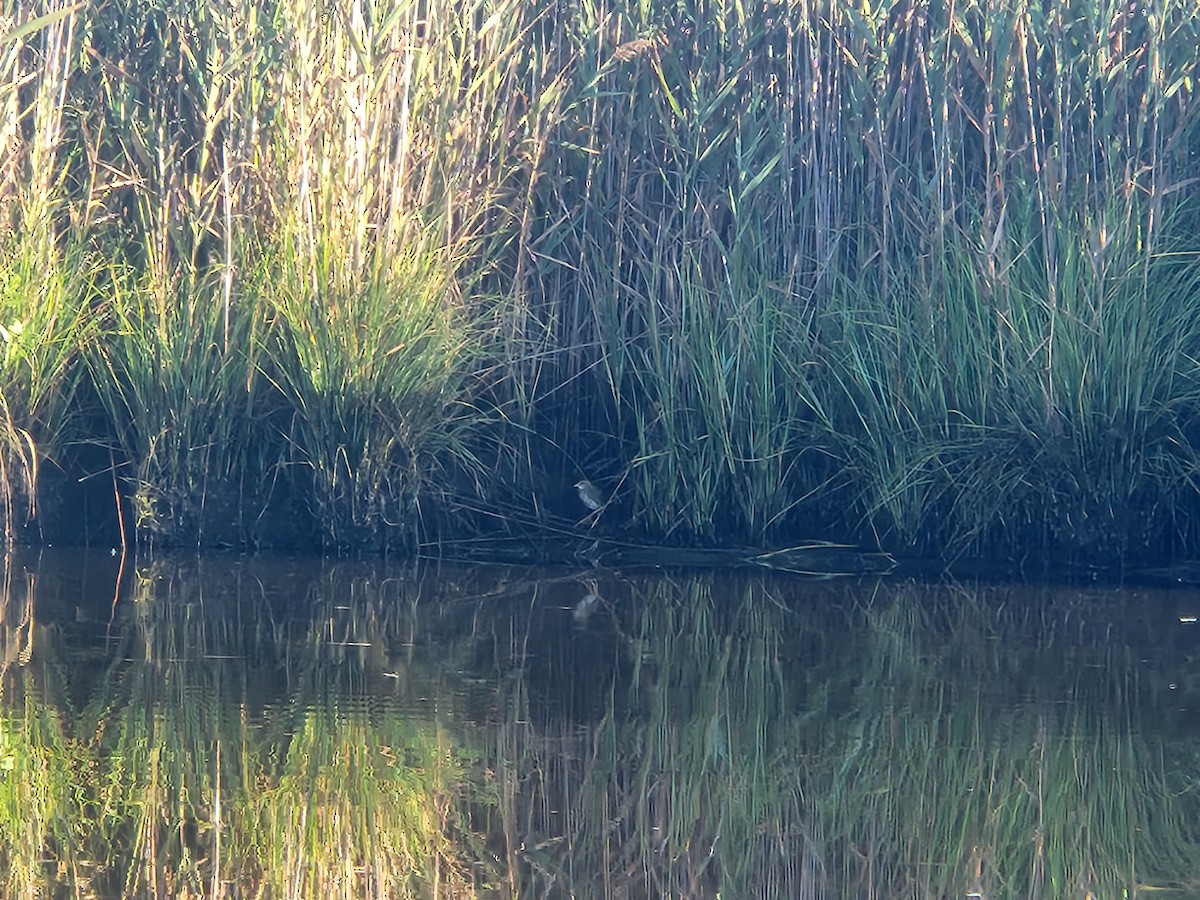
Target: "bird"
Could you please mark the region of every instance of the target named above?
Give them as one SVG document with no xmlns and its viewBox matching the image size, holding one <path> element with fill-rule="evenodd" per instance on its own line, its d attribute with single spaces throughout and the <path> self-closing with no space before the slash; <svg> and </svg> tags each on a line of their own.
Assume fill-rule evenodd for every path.
<svg viewBox="0 0 1200 900">
<path fill-rule="evenodd" d="M 572 610 L 572 617 L 575 624 L 581 627 L 586 626 L 588 620 L 595 611 L 602 598 L 599 594 L 596 580 L 589 579 L 586 583 L 588 591 L 577 603 Z"/>
<path fill-rule="evenodd" d="M 601 509 L 606 505 L 599 490 L 593 483 L 585 479 L 576 483 L 574 486 L 582 503 L 591 511 L 595 512 Z"/>
</svg>

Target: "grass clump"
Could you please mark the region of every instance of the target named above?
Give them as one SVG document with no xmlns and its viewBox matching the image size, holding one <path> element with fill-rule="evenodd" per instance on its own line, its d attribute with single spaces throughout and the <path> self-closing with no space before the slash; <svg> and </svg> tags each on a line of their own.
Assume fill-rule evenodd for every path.
<svg viewBox="0 0 1200 900">
<path fill-rule="evenodd" d="M 266 477 L 269 448 L 260 442 L 256 450 L 254 372 L 250 358 L 252 320 L 240 312 L 227 334 L 219 302 L 219 283 L 198 284 L 191 280 L 147 277 L 128 271 L 113 282 L 106 306 L 107 320 L 103 336 L 95 345 L 92 361 L 98 396 L 115 431 L 115 448 L 129 466 L 122 470 L 134 514 L 129 524 L 139 540 L 154 543 L 199 543 L 207 539 L 245 541 L 253 538 L 253 515 L 261 509 L 268 492 L 254 476 Z"/>
<path fill-rule="evenodd" d="M 258 538 L 257 522 L 271 492 L 270 447 L 258 425 L 264 395 L 256 381 L 255 349 L 264 316 L 242 290 L 240 273 L 251 265 L 260 188 L 255 171 L 270 45 L 255 4 L 239 3 L 226 10 L 126 4 L 91 10 L 89 55 L 77 78 L 102 101 L 86 115 L 82 135 L 100 204 L 90 235 L 106 255 L 111 270 L 100 309 L 101 331 L 88 348 L 99 425 L 92 442 L 105 446 L 124 487 L 126 537 L 159 544 L 248 543 Z"/>
<path fill-rule="evenodd" d="M 1190 423 L 1197 412 L 1200 317 L 1191 251 L 1173 251 L 1181 242 L 1168 233 L 1146 244 L 1129 222 L 1105 247 L 1102 261 L 1092 249 L 1104 227 L 1081 210 L 1046 236 L 1038 223 L 1010 221 L 1010 254 L 1001 280 L 992 280 L 978 246 L 959 233 L 947 245 L 935 272 L 896 274 L 886 292 L 876 280 L 842 281 L 820 322 L 831 351 L 820 390 L 822 443 L 843 467 L 852 507 L 882 540 L 960 552 L 1019 545 L 1045 552 L 1123 553 L 1170 545 L 1191 533 L 1197 470 Z M 1148 218 L 1148 205 L 1135 198 L 1110 204 L 1108 215 Z M 931 315 L 914 318 L 910 298 L 928 292 L 937 299 Z M 1047 244 L 1056 252 L 1052 293 L 1045 274 Z"/>
<path fill-rule="evenodd" d="M 269 307 L 277 329 L 269 345 L 269 369 L 288 412 L 283 427 L 296 482 L 303 486 L 326 546 L 416 546 L 420 515 L 418 494 L 436 486 L 439 469 L 474 465 L 463 431 L 472 418 L 467 392 L 477 353 L 470 348 L 480 335 L 469 327 L 461 279 L 462 260 L 474 244 L 473 219 L 487 192 L 473 193 L 455 170 L 472 143 L 465 114 L 448 103 L 466 62 L 458 30 L 473 21 L 468 13 L 433 9 L 418 28 L 416 6 L 400 1 L 367 14 L 348 6 L 332 17 L 303 0 L 281 6 L 292 47 L 277 69 L 279 92 L 272 143 L 278 217 L 253 289 Z"/>
<path fill-rule="evenodd" d="M 45 462 L 61 463 L 71 440 L 77 436 L 71 422 L 79 413 L 76 392 L 81 380 L 80 351 L 96 330 L 88 312 L 96 272 L 90 257 L 79 249 L 61 253 L 49 247 L 33 247 L 13 241 L 0 248 L 0 386 L 0 491 L 3 495 L 3 534 L 8 543 L 14 541 L 37 516 L 40 475 Z"/>
<path fill-rule="evenodd" d="M 280 329 L 272 362 L 279 389 L 295 412 L 287 427 L 291 462 L 303 467 L 326 544 L 348 547 L 374 541 L 414 548 L 419 524 L 418 495 L 432 484 L 439 466 L 472 459 L 462 433 L 471 411 L 463 401 L 471 356 L 466 332 L 455 312 L 449 263 L 439 251 L 415 240 L 387 263 L 387 269 L 367 276 L 360 283 L 340 284 L 336 267 L 320 272 L 314 291 L 295 267 L 283 262 L 284 277 L 270 282 Z"/>
</svg>

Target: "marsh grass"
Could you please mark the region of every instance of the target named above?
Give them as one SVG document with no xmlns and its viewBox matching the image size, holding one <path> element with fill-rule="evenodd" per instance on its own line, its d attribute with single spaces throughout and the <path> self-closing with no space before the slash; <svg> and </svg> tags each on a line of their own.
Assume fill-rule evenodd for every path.
<svg viewBox="0 0 1200 900">
<path fill-rule="evenodd" d="M 419 525 L 418 495 L 431 489 L 440 468 L 472 459 L 462 435 L 473 413 L 464 401 L 470 354 L 467 335 L 452 307 L 451 285 L 445 256 L 415 239 L 387 263 L 388 268 L 361 283 L 338 288 L 334 272 L 323 273 L 314 296 L 294 271 L 270 282 L 281 329 L 271 371 L 280 390 L 297 412 L 286 430 L 293 462 L 307 469 L 315 515 L 330 546 L 353 546 L 372 542 L 414 548 Z"/>
<path fill-rule="evenodd" d="M 242 290 L 239 276 L 253 262 L 254 228 L 250 210 L 261 192 L 254 177 L 264 99 L 263 76 L 272 48 L 255 5 L 240 2 L 226 9 L 113 6 L 92 16 L 90 64 L 83 75 L 104 102 L 86 119 L 84 134 L 93 180 L 104 202 L 92 231 L 107 253 L 109 269 L 104 301 L 97 310 L 103 327 L 87 348 L 95 396 L 109 424 L 107 440 L 128 495 L 130 538 L 151 543 L 252 542 L 255 522 L 269 501 L 273 457 L 258 420 L 263 404 L 255 360 L 265 315 Z M 175 84 L 173 91 L 151 90 L 152 84 Z"/>
<path fill-rule="evenodd" d="M 68 444 L 79 435 L 72 422 L 79 414 L 76 393 L 82 374 L 81 350 L 97 331 L 88 311 L 98 277 L 94 260 L 80 248 L 59 253 L 48 247 L 40 248 L 10 244 L 0 250 L 0 312 L 3 355 L 0 359 L 0 431 L 4 436 L 4 448 L 0 458 L 0 482 L 3 488 L 4 535 L 11 543 L 37 517 L 39 474 L 45 464 L 64 465 Z"/>
<path fill-rule="evenodd" d="M 67 86 L 78 55 L 78 8 L 54 3 L 36 9 L 19 4 L 0 13 L 0 172 L 0 344 L 0 482 L 4 538 L 10 544 L 37 515 L 39 473 L 44 463 L 60 461 L 77 408 L 74 393 L 79 380 L 78 357 L 94 329 L 88 316 L 98 265 L 78 229 L 62 223 L 71 217 L 70 199 L 62 184 L 71 149 L 63 134 L 68 127 Z"/>
<path fill-rule="evenodd" d="M 806 368 L 811 362 L 810 310 L 801 292 L 798 224 L 786 218 L 787 199 L 770 189 L 792 147 L 781 144 L 775 127 L 787 101 L 769 84 L 755 81 L 753 57 L 764 41 L 759 22 L 743 21 L 733 30 L 717 24 L 731 8 L 702 6 L 677 21 L 653 19 L 645 10 L 585 5 L 585 15 L 600 44 L 580 40 L 573 63 L 581 100 L 563 110 L 556 150 L 569 177 L 546 182 L 541 203 L 565 213 L 547 218 L 545 239 L 577 276 L 561 289 L 551 320 L 572 351 L 548 365 L 576 392 L 595 392 L 595 404 L 563 419 L 562 444 L 592 472 L 599 470 L 624 495 L 636 526 L 679 542 L 712 541 L 721 528 L 757 540 L 788 523 L 806 487 L 798 476 L 805 422 L 811 415 Z M 577 134 L 587 143 L 575 154 Z"/>
<path fill-rule="evenodd" d="M 555 286 L 543 318 L 572 352 L 545 357 L 548 407 L 569 409 L 576 395 L 590 400 L 555 436 L 569 456 L 616 487 L 636 526 L 683 542 L 710 542 L 718 532 L 757 541 L 797 527 L 847 528 L 886 545 L 955 552 L 1019 543 L 1048 551 L 1077 544 L 1092 553 L 1159 545 L 1190 528 L 1195 496 L 1190 428 L 1194 404 L 1191 284 L 1181 263 L 1194 249 L 1191 145 L 1196 108 L 1189 84 L 1197 62 L 1186 3 L 1149 15 L 1108 4 L 1082 14 L 1061 3 L 1036 13 L 1018 5 L 857 9 L 768 5 L 753 11 L 714 1 L 671 15 L 628 6 L 586 6 L 568 71 L 581 99 L 558 108 L 552 145 L 559 177 L 541 179 L 535 198 L 544 211 L 542 283 Z M 1137 348 L 1154 348 L 1136 374 Z"/>
<path fill-rule="evenodd" d="M 95 7 L 17 5 L 5 13 L 0 64 L 0 231 L 3 466 L 10 538 L 29 510 L 38 471 L 77 421 L 102 422 L 74 439 L 113 452 L 139 535 L 160 541 L 253 543 L 281 491 L 307 507 L 326 547 L 414 546 L 434 506 L 446 521 L 478 494 L 489 512 L 547 523 L 581 476 L 605 485 L 614 496 L 603 526 L 685 545 L 851 536 L 892 547 L 951 554 L 1026 547 L 1101 555 L 1180 551 L 1197 541 L 1195 237 L 1198 20 L 1189 0 L 1135 8 L 1119 3 L 884 3 L 869 7 L 699 0 L 685 7 L 502 0 L 427 4 L 240 0 L 223 8 L 125 0 Z M 89 390 L 74 391 L 81 351 L 92 361 Z"/>
<path fill-rule="evenodd" d="M 219 302 L 219 283 L 195 284 L 185 279 L 176 287 L 129 273 L 113 279 L 105 310 L 109 318 L 103 336 L 93 347 L 92 368 L 98 396 L 115 430 L 115 445 L 128 466 L 119 472 L 129 487 L 132 514 L 130 523 L 140 541 L 196 544 L 207 539 L 247 541 L 254 535 L 253 518 L 266 504 L 271 449 L 261 441 L 266 428 L 256 428 L 254 376 L 250 355 L 253 323 L 246 312 L 238 315 L 227 333 Z"/>
<path fill-rule="evenodd" d="M 1161 547 L 1190 532 L 1190 498 L 1195 494 L 1195 455 L 1189 435 L 1198 397 L 1196 289 L 1191 251 L 1146 250 L 1136 242 L 1107 246 L 1103 270 L 1088 253 L 1088 238 L 1081 223 L 1062 226 L 1055 240 L 1061 249 L 1053 305 L 1032 251 L 1009 263 L 1002 288 L 988 289 L 976 255 L 964 241 L 945 252 L 941 310 L 925 325 L 915 329 L 905 305 L 883 306 L 871 298 L 878 286 L 844 281 L 822 325 L 834 351 L 820 395 L 829 403 L 821 407 L 822 445 L 842 462 L 855 487 L 853 502 L 864 521 L 904 543 L 945 542 L 953 551 L 1003 544 L 1005 525 L 1043 549 L 1130 552 L 1142 542 Z M 1145 206 L 1114 203 L 1108 214 L 1145 215 Z M 898 297 L 920 287 L 905 282 L 892 285 Z M 1019 225 L 1010 221 L 1015 241 L 1026 241 Z M 1037 358 L 1053 359 L 1053 366 L 1033 365 Z"/>
<path fill-rule="evenodd" d="M 504 177 L 506 131 L 496 132 L 497 94 L 507 75 L 495 67 L 497 55 L 514 52 L 503 5 L 479 22 L 481 8 L 430 7 L 423 15 L 413 3 L 397 2 L 369 13 L 348 4 L 342 16 L 328 17 L 303 0 L 284 5 L 292 48 L 278 74 L 280 95 L 274 126 L 274 175 L 279 179 L 278 220 L 254 288 L 269 306 L 278 326 L 266 368 L 293 414 L 284 429 L 294 474 L 306 490 L 327 546 L 416 546 L 421 516 L 419 497 L 446 489 L 445 472 L 453 472 L 468 485 L 481 474 L 466 436 L 479 420 L 470 395 L 484 333 L 469 315 L 471 274 L 465 263 L 484 245 L 479 223 L 488 215 Z"/>
</svg>

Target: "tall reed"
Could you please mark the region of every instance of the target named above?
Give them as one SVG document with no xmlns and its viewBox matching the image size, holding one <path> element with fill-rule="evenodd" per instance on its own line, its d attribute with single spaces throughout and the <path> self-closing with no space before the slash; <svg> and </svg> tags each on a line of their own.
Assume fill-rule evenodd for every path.
<svg viewBox="0 0 1200 900">
<path fill-rule="evenodd" d="M 590 0 L 572 8 L 531 0 L 431 4 L 241 0 L 223 9 L 126 0 L 97 7 L 15 6 L 5 21 L 0 159 L 6 310 L 0 312 L 14 385 L 4 391 L 10 534 L 42 458 L 57 456 L 58 430 L 89 402 L 73 394 L 74 359 L 86 344 L 105 426 L 82 440 L 111 448 L 143 536 L 196 541 L 235 504 L 247 508 L 233 539 L 251 542 L 281 493 L 309 506 L 326 545 L 413 544 L 428 509 L 466 490 L 546 513 L 580 476 L 600 481 L 612 499 L 601 521 L 678 542 L 772 542 L 814 531 L 847 533 L 896 546 L 958 553 L 1018 544 L 1107 551 L 1195 545 L 1197 516 L 1195 254 L 1198 27 L 1193 3 L 1015 3 L 745 4 L 700 0 L 682 8 Z"/>
<path fill-rule="evenodd" d="M 79 352 L 93 330 L 88 311 L 100 265 L 85 248 L 79 207 L 69 201 L 86 207 L 91 194 L 71 197 L 64 186 L 72 152 L 69 83 L 80 54 L 79 7 L 55 2 L 36 7 L 17 4 L 0 9 L 0 343 L 0 508 L 2 537 L 10 544 L 37 513 L 39 472 L 45 461 L 58 461 L 78 409 L 75 400 Z"/>
<path fill-rule="evenodd" d="M 796 215 L 810 187 L 791 181 L 789 160 L 800 152 L 792 134 L 779 125 L 790 117 L 792 99 L 773 75 L 772 27 L 765 19 L 713 3 L 667 17 L 635 6 L 586 4 L 567 66 L 575 88 L 555 123 L 555 178 L 542 179 L 536 201 L 547 211 L 535 243 L 555 247 L 542 268 L 556 288 L 543 317 L 556 345 L 568 349 L 543 365 L 565 389 L 546 403 L 562 411 L 558 439 L 585 470 L 607 478 L 638 527 L 679 540 L 713 541 L 718 532 L 755 540 L 794 524 L 795 508 L 805 492 L 806 421 L 812 416 L 808 371 L 814 352 L 807 278 L 812 268 L 808 221 Z M 580 394 L 588 399 L 577 415 L 565 411 Z"/>
<path fill-rule="evenodd" d="M 480 473 L 464 431 L 477 419 L 470 396 L 482 333 L 468 317 L 474 276 L 487 262 L 472 257 L 485 245 L 479 227 L 492 216 L 507 176 L 508 111 L 501 90 L 514 90 L 502 61 L 517 52 L 516 5 L 483 6 L 436 5 L 427 8 L 402 0 L 375 9 L 347 1 L 333 15 L 304 0 L 280 7 L 290 45 L 277 74 L 279 99 L 273 124 L 272 158 L 278 218 L 257 289 L 271 304 L 280 332 L 272 348 L 271 372 L 295 416 L 286 430 L 292 461 L 308 473 L 315 511 L 329 545 L 414 543 L 420 519 L 419 495 L 439 489 L 438 471 L 456 471 L 468 486 Z"/>
<path fill-rule="evenodd" d="M 265 93 L 262 79 L 271 57 L 271 39 L 260 8 L 249 0 L 226 8 L 141 5 L 109 6 L 94 14 L 91 29 L 93 63 L 84 77 L 103 101 L 88 121 L 88 153 L 105 207 L 93 230 L 112 263 L 112 274 L 103 308 L 103 330 L 89 352 L 96 395 L 109 420 L 114 454 L 132 501 L 131 527 L 140 539 L 190 543 L 252 539 L 254 515 L 262 510 L 273 459 L 256 421 L 263 401 L 255 362 L 264 315 L 242 288 L 241 274 L 253 262 L 254 234 L 262 214 L 257 174 Z"/>
<path fill-rule="evenodd" d="M 1196 408 L 1196 284 L 1186 263 L 1195 249 L 1188 183 L 1196 103 L 1180 83 L 1197 64 L 1195 47 L 1181 37 L 1188 27 L 1183 4 L 1146 19 L 1114 5 L 1079 14 L 1064 3 L 1045 10 L 967 5 L 949 19 L 930 15 L 866 56 L 881 60 L 874 89 L 886 98 L 896 77 L 912 76 L 926 116 L 909 116 L 901 106 L 881 106 L 862 171 L 870 207 L 860 211 L 872 253 L 861 276 L 845 271 L 820 322 L 832 348 L 822 440 L 848 469 L 863 519 L 903 543 L 991 546 L 1006 536 L 1049 547 L 1079 545 L 1103 552 L 1172 539 L 1195 505 L 1194 452 L 1186 424 Z"/>
<path fill-rule="evenodd" d="M 587 5 L 568 69 L 575 88 L 556 123 L 556 178 L 539 181 L 545 231 L 533 241 L 556 246 L 556 293 L 544 316 L 575 350 L 558 359 L 557 381 L 598 407 L 565 423 L 560 439 L 625 492 L 636 521 L 687 540 L 711 540 L 718 531 L 759 539 L 806 521 L 846 527 L 895 545 L 962 549 L 1018 540 L 1053 547 L 1078 543 L 1101 553 L 1173 535 L 1195 514 L 1195 469 L 1188 423 L 1195 408 L 1193 286 L 1182 263 L 1192 253 L 1195 20 L 1185 2 L 1149 12 L 1108 3 L 1082 12 L 1071 4 L 847 7 L 770 4 L 753 10 L 713 1 L 672 15 L 626 5 Z M 1148 517 L 1161 529 L 1146 541 Z"/>
</svg>

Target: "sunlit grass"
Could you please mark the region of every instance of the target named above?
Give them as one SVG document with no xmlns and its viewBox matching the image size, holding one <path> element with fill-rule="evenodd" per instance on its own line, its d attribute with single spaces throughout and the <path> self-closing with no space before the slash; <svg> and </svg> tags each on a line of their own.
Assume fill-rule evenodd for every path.
<svg viewBox="0 0 1200 900">
<path fill-rule="evenodd" d="M 465 393 L 473 354 L 457 306 L 449 259 L 417 238 L 374 274 L 364 274 L 359 282 L 339 285 L 341 270 L 321 271 L 316 289 L 310 290 L 285 249 L 278 270 L 272 270 L 260 287 L 276 312 L 280 329 L 271 346 L 270 373 L 296 415 L 286 425 L 291 458 L 306 469 L 315 515 L 330 546 L 347 546 L 373 542 L 415 547 L 419 522 L 418 496 L 432 485 L 440 468 L 472 459 L 462 434 L 472 415 Z"/>
<path fill-rule="evenodd" d="M 441 472 L 471 473 L 475 463 L 465 434 L 478 423 L 469 392 L 483 332 L 471 324 L 461 271 L 468 253 L 478 244 L 474 225 L 494 190 L 485 170 L 472 171 L 468 190 L 459 156 L 495 138 L 464 134 L 447 144 L 445 130 L 464 132 L 470 107 L 457 108 L 448 102 L 466 64 L 453 36 L 467 24 L 467 14 L 450 9 L 431 9 L 419 29 L 412 24 L 418 8 L 402 1 L 366 18 L 348 7 L 344 16 L 328 16 L 303 0 L 281 5 L 293 51 L 280 57 L 270 162 L 279 186 L 274 232 L 266 235 L 248 287 L 278 327 L 262 344 L 269 358 L 262 367 L 278 389 L 284 409 L 279 414 L 291 477 L 308 498 L 325 545 L 415 548 L 420 524 L 419 495 L 441 490 Z M 475 87 L 489 103 L 496 88 L 484 86 L 485 69 Z"/>
<path fill-rule="evenodd" d="M 0 12 L 0 170 L 0 388 L 0 503 L 3 537 L 10 543 L 37 514 L 39 473 L 45 461 L 61 461 L 72 418 L 79 413 L 75 390 L 79 382 L 79 357 L 94 328 L 88 313 L 100 262 L 88 248 L 74 215 L 76 203 L 89 203 L 89 193 L 73 196 L 63 187 L 64 169 L 72 149 L 64 135 L 68 87 L 78 56 L 79 10 L 66 4 L 53 3 L 38 9 L 17 5 Z"/>
</svg>

